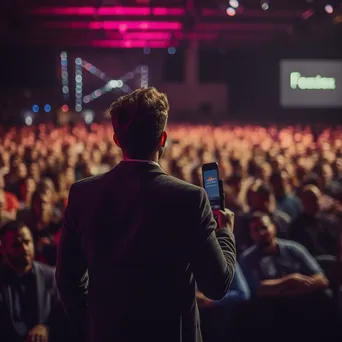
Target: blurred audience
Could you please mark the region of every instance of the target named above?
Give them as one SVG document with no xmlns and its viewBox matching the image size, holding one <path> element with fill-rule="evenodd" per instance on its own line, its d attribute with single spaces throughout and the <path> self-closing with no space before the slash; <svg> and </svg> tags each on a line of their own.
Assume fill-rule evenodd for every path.
<svg viewBox="0 0 342 342">
<path fill-rule="evenodd" d="M 330 286 L 339 299 L 342 275 L 340 232 L 342 225 L 342 127 L 326 128 L 314 134 L 309 126 L 302 128 L 291 126 L 282 128 L 270 127 L 225 125 L 218 127 L 184 125 L 170 125 L 168 130 L 169 140 L 160 164 L 163 169 L 174 176 L 200 186 L 202 182 L 201 163 L 218 161 L 224 185 L 226 206 L 235 212 L 236 219 L 234 232 L 236 236 L 237 249 L 244 275 L 238 270 L 235 278 L 242 290 L 231 289 L 227 298 L 219 303 L 209 302 L 198 294 L 202 315 L 216 317 L 215 310 L 230 312 L 232 296 L 243 300 L 233 304 L 243 308 L 248 303 L 268 297 L 306 297 L 317 292 L 327 293 Z M 21 229 L 34 239 L 35 258 L 38 262 L 54 266 L 64 210 L 67 204 L 70 186 L 77 180 L 103 173 L 116 166 L 121 160 L 120 151 L 112 141 L 113 132 L 110 123 L 87 125 L 81 124 L 59 127 L 49 124 L 42 124 L 37 127 L 11 128 L 0 135 L 0 233 L 9 221 L 19 219 L 26 227 Z M 212 338 L 211 333 L 206 333 L 206 340 L 218 340 L 228 332 L 226 328 L 223 335 L 217 334 Z M 297 302 L 301 311 L 304 304 L 302 300 Z M 222 315 L 221 321 L 226 320 L 232 315 Z M 253 298 L 247 300 L 250 289 Z"/>
</svg>

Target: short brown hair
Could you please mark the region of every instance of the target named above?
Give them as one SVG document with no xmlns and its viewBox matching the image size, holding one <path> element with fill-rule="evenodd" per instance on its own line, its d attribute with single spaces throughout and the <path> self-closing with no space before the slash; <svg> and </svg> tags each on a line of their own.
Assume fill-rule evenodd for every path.
<svg viewBox="0 0 342 342">
<path fill-rule="evenodd" d="M 25 227 L 29 229 L 27 225 L 24 223 L 18 220 L 12 220 L 8 222 L 1 228 L 0 233 L 0 241 L 2 245 L 6 242 L 5 241 L 7 234 L 11 232 L 18 233 Z M 31 234 L 32 236 L 32 233 L 30 229 Z"/>
<path fill-rule="evenodd" d="M 110 112 L 114 131 L 117 137 L 122 149 L 126 155 L 132 158 L 144 159 L 150 156 L 156 149 L 167 122 L 169 107 L 169 103 L 166 94 L 160 92 L 153 86 L 148 88 L 140 88 L 127 95 L 121 97 L 113 103 L 110 108 Z"/>
</svg>

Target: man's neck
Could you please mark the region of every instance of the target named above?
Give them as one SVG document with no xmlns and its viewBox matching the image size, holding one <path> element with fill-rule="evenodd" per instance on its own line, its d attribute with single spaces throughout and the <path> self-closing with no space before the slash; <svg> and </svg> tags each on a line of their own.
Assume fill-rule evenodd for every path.
<svg viewBox="0 0 342 342">
<path fill-rule="evenodd" d="M 262 246 L 262 252 L 265 254 L 275 254 L 277 251 L 277 244 L 276 239 L 272 239 L 274 240 L 269 244 L 266 246 Z"/>
<path fill-rule="evenodd" d="M 146 158 L 132 158 L 125 155 L 123 155 L 123 160 L 126 161 L 138 161 L 142 162 L 140 161 L 153 162 L 158 163 L 159 159 L 157 154 L 154 155 Z"/>
</svg>

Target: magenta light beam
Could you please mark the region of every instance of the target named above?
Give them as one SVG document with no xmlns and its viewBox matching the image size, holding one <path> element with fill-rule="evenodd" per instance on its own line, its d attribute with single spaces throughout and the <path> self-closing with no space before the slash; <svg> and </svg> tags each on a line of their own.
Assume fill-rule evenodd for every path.
<svg viewBox="0 0 342 342">
<path fill-rule="evenodd" d="M 157 7 L 153 8 L 147 7 L 131 7 L 118 6 L 114 7 L 102 7 L 98 8 L 90 7 L 53 7 L 37 8 L 32 10 L 31 13 L 44 16 L 46 15 L 65 16 L 92 16 L 96 15 L 101 16 L 148 16 L 152 15 L 157 16 L 181 16 L 185 14 L 185 10 L 182 8 L 171 8 Z"/>
</svg>

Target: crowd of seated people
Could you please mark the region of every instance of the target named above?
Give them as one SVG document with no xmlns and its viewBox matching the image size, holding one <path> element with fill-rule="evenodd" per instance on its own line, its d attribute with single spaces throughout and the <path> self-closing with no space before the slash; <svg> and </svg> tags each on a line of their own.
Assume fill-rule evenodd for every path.
<svg viewBox="0 0 342 342">
<path fill-rule="evenodd" d="M 337 336 L 336 326 L 338 318 L 342 269 L 341 235 L 342 221 L 342 127 L 335 127 L 313 134 L 310 128 L 287 127 L 283 128 L 250 126 L 196 126 L 184 125 L 171 125 L 168 129 L 169 140 L 160 164 L 165 172 L 201 187 L 201 164 L 217 160 L 224 185 L 226 207 L 235 212 L 235 232 L 238 262 L 234 281 L 228 294 L 220 301 L 213 301 L 205 297 L 198 288 L 197 297 L 201 315 L 204 341 L 243 341 L 258 338 L 273 340 L 276 333 L 278 340 L 327 338 L 331 340 Z M 12 128 L 6 131 L 0 129 L 0 233 L 2 265 L 0 271 L 0 283 L 5 285 L 20 299 L 8 303 L 10 315 L 4 312 L 6 295 L 0 293 L 0 327 L 5 324 L 13 330 L 17 337 L 8 341 L 24 341 L 27 335 L 41 333 L 42 339 L 59 335 L 51 334 L 47 316 L 55 314 L 50 298 L 54 298 L 55 284 L 50 275 L 55 265 L 61 226 L 70 188 L 75 181 L 107 172 L 121 161 L 120 151 L 113 142 L 111 124 L 94 124 L 88 126 L 81 124 L 59 127 L 47 124 L 31 127 Z M 24 309 L 30 288 L 23 276 L 18 278 L 12 274 L 19 273 L 11 266 L 25 262 L 31 264 L 30 273 L 45 284 L 36 285 L 50 295 L 28 301 L 37 308 L 46 307 L 48 311 L 28 318 Z M 28 292 L 17 290 L 18 281 Z M 27 252 L 32 239 L 33 253 Z M 28 254 L 34 255 L 35 262 L 29 260 Z M 54 316 L 61 318 L 60 313 Z"/>
</svg>

